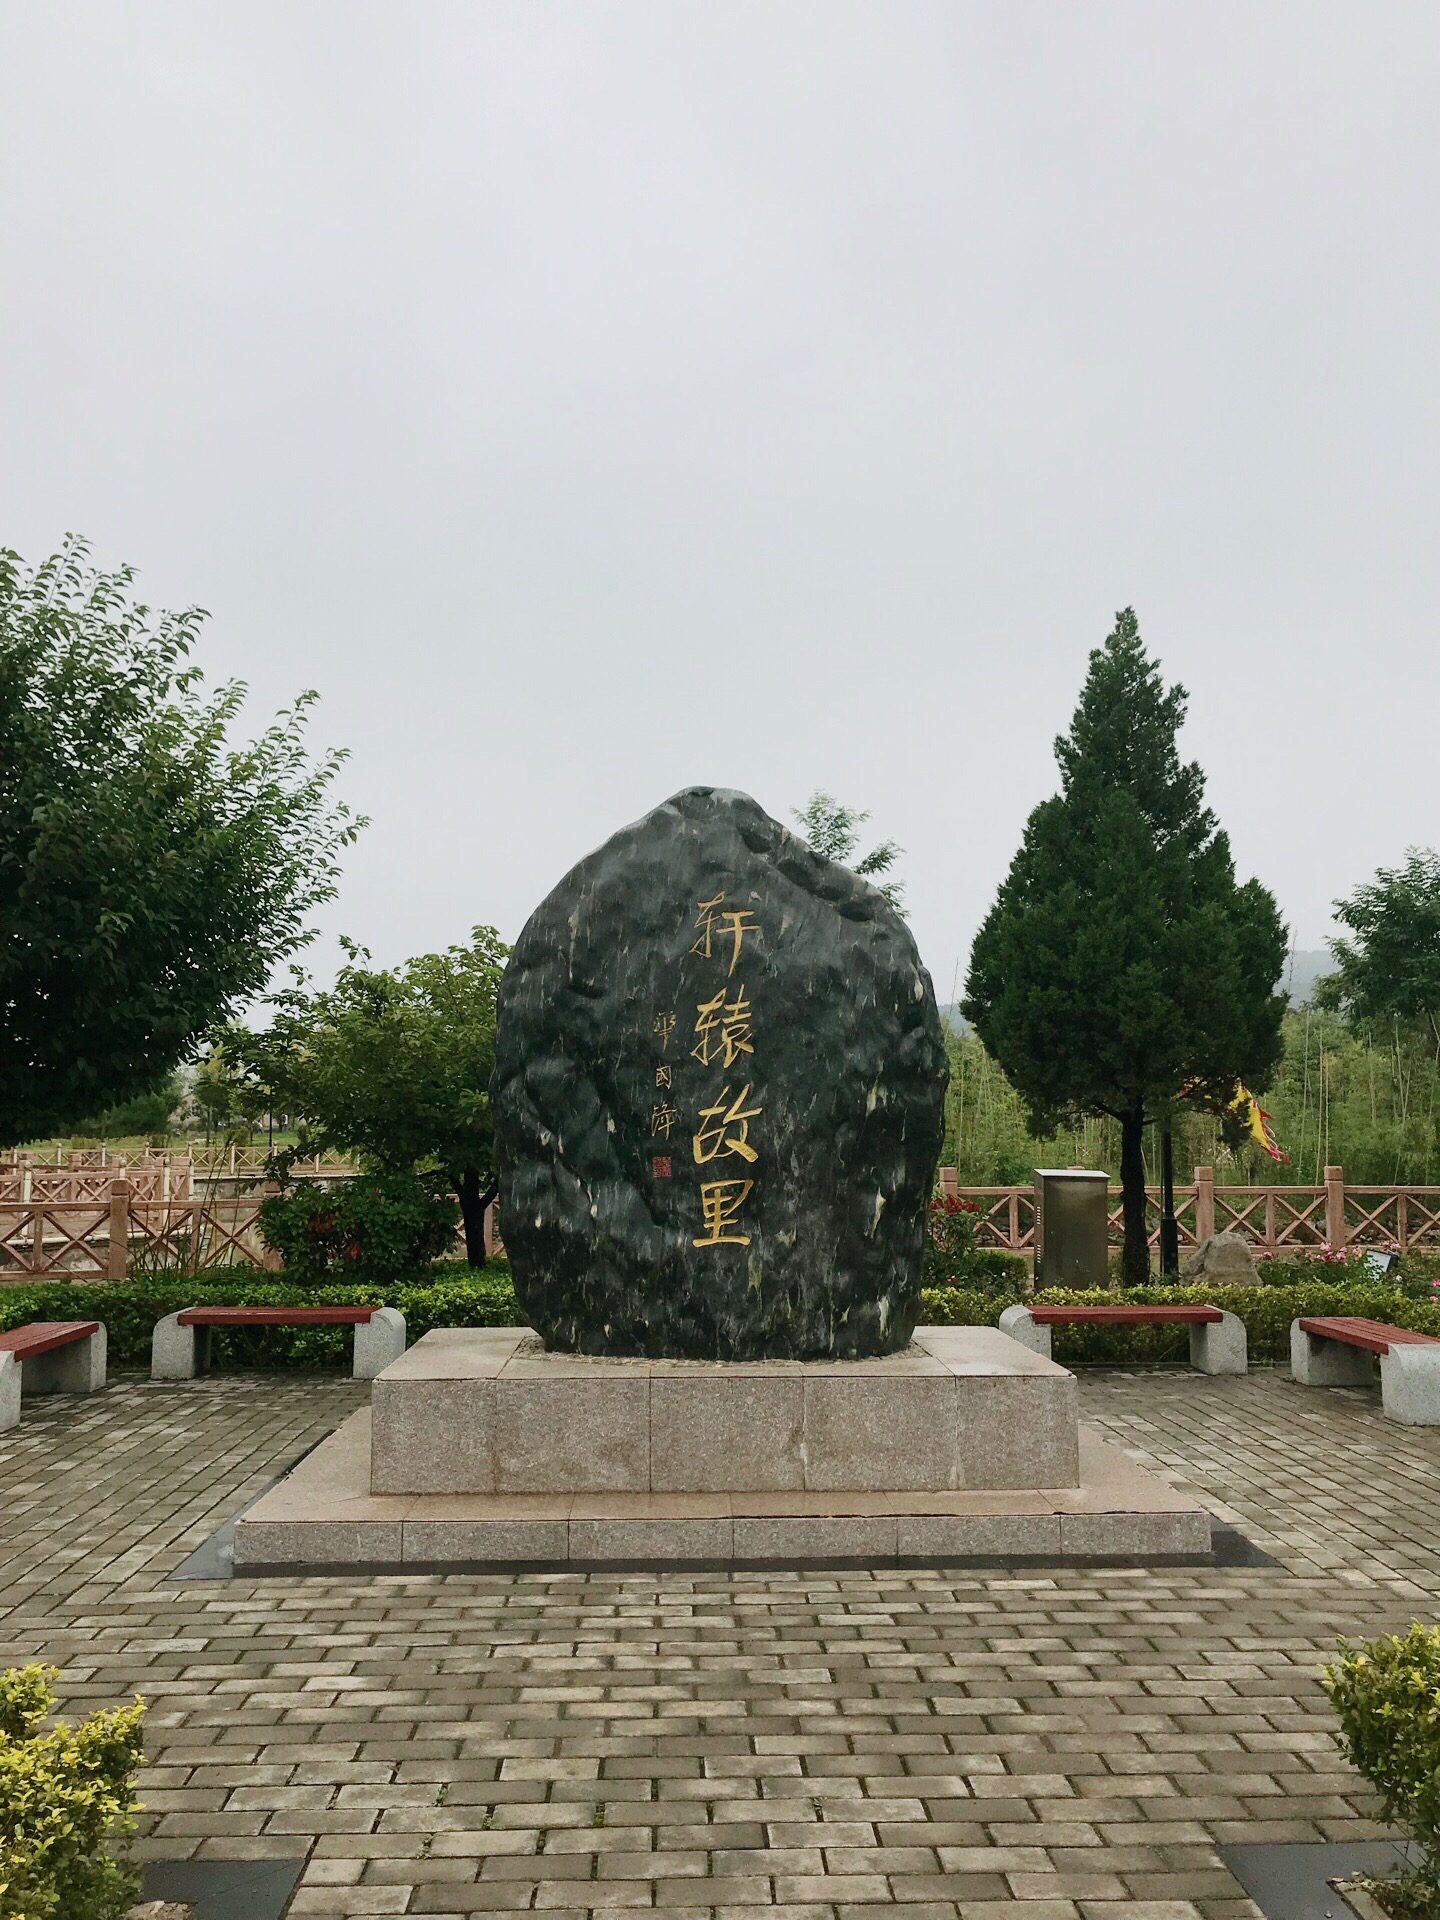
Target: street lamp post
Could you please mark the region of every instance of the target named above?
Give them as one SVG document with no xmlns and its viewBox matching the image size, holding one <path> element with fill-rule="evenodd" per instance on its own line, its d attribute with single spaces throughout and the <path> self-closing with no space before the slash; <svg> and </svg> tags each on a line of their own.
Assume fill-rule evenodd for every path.
<svg viewBox="0 0 1440 1920">
<path fill-rule="evenodd" d="M 1160 1230 L 1160 1262 L 1162 1275 L 1179 1274 L 1179 1247 L 1178 1226 L 1174 1209 L 1174 1182 L 1172 1137 L 1167 1119 L 1161 1134 L 1161 1178 L 1162 1184 Z"/>
</svg>

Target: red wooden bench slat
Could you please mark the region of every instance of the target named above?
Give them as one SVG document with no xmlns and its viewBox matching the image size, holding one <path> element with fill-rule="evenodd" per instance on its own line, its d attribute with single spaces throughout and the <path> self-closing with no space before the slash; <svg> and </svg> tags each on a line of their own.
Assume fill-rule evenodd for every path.
<svg viewBox="0 0 1440 1920">
<path fill-rule="evenodd" d="M 37 1322 L 0 1334 L 0 1350 L 9 1351 L 19 1358 L 32 1357 L 91 1336 L 98 1331 L 99 1323 L 95 1321 L 79 1322 Z"/>
<path fill-rule="evenodd" d="M 1393 1344 L 1440 1344 L 1440 1339 L 1358 1316 L 1330 1316 L 1326 1317 L 1301 1317 L 1298 1323 L 1302 1331 L 1380 1354 L 1387 1353 Z"/>
<path fill-rule="evenodd" d="M 1219 1322 L 1222 1318 L 1222 1310 L 1212 1306 L 1186 1304 L 1148 1305 L 1059 1305 L 1035 1306 L 1030 1309 L 1033 1320 L 1039 1324 L 1104 1323 L 1165 1324 Z"/>
<path fill-rule="evenodd" d="M 314 1307 L 260 1306 L 250 1307 L 202 1307 L 183 1310 L 177 1315 L 178 1324 L 189 1326 L 268 1326 L 322 1324 L 366 1324 L 378 1309 L 374 1306 L 329 1305 Z"/>
</svg>

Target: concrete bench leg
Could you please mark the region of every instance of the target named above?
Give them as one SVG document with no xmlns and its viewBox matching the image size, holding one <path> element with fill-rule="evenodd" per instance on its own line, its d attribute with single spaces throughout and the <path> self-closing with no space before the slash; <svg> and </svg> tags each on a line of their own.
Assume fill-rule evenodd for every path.
<svg viewBox="0 0 1440 1920">
<path fill-rule="evenodd" d="M 0 1352 L 0 1433 L 19 1424 L 21 1413 L 21 1367 L 9 1351 Z"/>
<path fill-rule="evenodd" d="M 353 1378 L 372 1380 L 387 1366 L 402 1356 L 406 1349 L 406 1325 L 403 1315 L 394 1308 L 379 1308 L 367 1322 L 355 1324 Z"/>
<path fill-rule="evenodd" d="M 1298 1383 L 1315 1386 L 1368 1386 L 1374 1383 L 1374 1357 L 1367 1350 L 1303 1332 L 1297 1321 L 1291 1324 L 1291 1375 Z"/>
<path fill-rule="evenodd" d="M 1004 1309 L 999 1319 L 998 1328 L 1026 1348 L 1047 1358 L 1052 1358 L 1052 1330 L 1051 1325 L 1036 1323 L 1028 1306 L 1017 1304 Z"/>
<path fill-rule="evenodd" d="M 1239 1317 L 1227 1311 L 1220 1321 L 1192 1323 L 1190 1327 L 1190 1360 L 1193 1368 L 1209 1375 L 1245 1375 L 1248 1370 L 1248 1344 L 1245 1324 Z"/>
<path fill-rule="evenodd" d="M 1389 1418 L 1405 1424 L 1440 1425 L 1440 1348 L 1401 1343 L 1379 1358 L 1383 1413 Z"/>
<path fill-rule="evenodd" d="M 55 1392 L 86 1393 L 103 1389 L 106 1381 L 107 1334 L 102 1324 L 92 1336 L 26 1360 L 22 1368 L 23 1390 L 26 1396 Z"/>
<path fill-rule="evenodd" d="M 177 1313 L 157 1321 L 153 1331 L 151 1376 L 153 1380 L 189 1380 L 209 1368 L 211 1328 L 180 1325 Z"/>
</svg>

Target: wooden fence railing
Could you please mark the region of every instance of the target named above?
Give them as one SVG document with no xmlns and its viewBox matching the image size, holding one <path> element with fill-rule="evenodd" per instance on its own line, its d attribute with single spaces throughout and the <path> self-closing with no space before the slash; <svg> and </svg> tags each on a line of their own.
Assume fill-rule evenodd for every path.
<svg viewBox="0 0 1440 1920">
<path fill-rule="evenodd" d="M 0 1198 L 0 1283 L 64 1276 L 70 1278 L 122 1278 L 136 1266 L 172 1267 L 186 1271 L 228 1266 L 265 1267 L 279 1264 L 264 1248 L 258 1236 L 259 1193 L 212 1195 L 202 1198 L 163 1198 L 138 1194 L 127 1179 L 112 1179 L 103 1197 L 15 1200 Z"/>
<path fill-rule="evenodd" d="M 138 1193 L 129 1178 L 111 1179 L 103 1195 L 0 1199 L 0 1286 L 49 1277 L 94 1280 L 122 1278 L 136 1270 L 192 1272 L 230 1267 L 279 1268 L 279 1256 L 267 1251 L 260 1237 L 258 1218 L 265 1190 L 211 1191 L 200 1197 L 162 1197 Z M 487 1247 L 499 1245 L 493 1207 L 487 1219 Z M 464 1247 L 457 1227 L 457 1251 Z"/>
<path fill-rule="evenodd" d="M 1321 1186 L 1232 1186 L 1216 1184 L 1213 1167 L 1196 1167 L 1194 1182 L 1174 1188 L 1180 1246 L 1192 1248 L 1217 1232 L 1239 1232 L 1262 1253 L 1338 1251 L 1350 1245 L 1404 1251 L 1410 1247 L 1440 1248 L 1440 1186 L 1347 1185 L 1341 1166 L 1329 1166 Z M 1035 1251 L 1036 1197 L 1033 1187 L 960 1187 L 955 1168 L 940 1169 L 941 1191 L 976 1203 L 976 1244 L 1016 1252 Z M 1158 1245 L 1161 1196 L 1159 1187 L 1146 1187 L 1149 1244 Z M 1110 1187 L 1110 1243 L 1118 1247 L 1123 1239 L 1121 1188 Z"/>
<path fill-rule="evenodd" d="M 31 1188 L 25 1195 L 0 1186 L 0 1283 L 61 1274 L 78 1278 L 122 1278 L 135 1264 L 176 1265 L 185 1268 L 274 1265 L 257 1236 L 261 1191 L 166 1194 L 112 1173 L 103 1190 L 46 1192 L 35 1168 L 27 1169 Z M 1192 1184 L 1176 1187 L 1175 1200 L 1181 1247 L 1191 1247 L 1218 1231 L 1239 1231 L 1263 1254 L 1338 1250 L 1348 1246 L 1440 1249 L 1440 1187 L 1347 1185 L 1340 1167 L 1328 1167 L 1320 1187 L 1233 1187 L 1216 1185 L 1212 1169 L 1201 1167 Z M 1036 1201 L 1033 1187 L 960 1187 L 953 1167 L 940 1171 L 941 1191 L 976 1203 L 976 1244 L 1021 1253 L 1035 1251 Z M 1120 1189 L 1111 1188 L 1110 1243 L 1119 1245 L 1122 1237 Z M 1146 1189 L 1151 1243 L 1158 1242 L 1159 1189 Z"/>
<path fill-rule="evenodd" d="M 126 1155 L 103 1149 L 75 1150 L 62 1160 L 48 1159 L 27 1152 L 0 1157 L 0 1201 L 80 1201 L 104 1199 L 117 1176 L 129 1180 L 135 1199 L 191 1199 L 200 1197 L 199 1190 L 220 1182 L 264 1179 L 265 1151 L 231 1147 L 207 1157 L 203 1152 Z M 314 1156 L 293 1164 L 292 1178 L 330 1180 L 349 1178 L 356 1170 L 352 1162 L 334 1157 Z"/>
<path fill-rule="evenodd" d="M 115 1170 L 48 1165 L 0 1167 L 0 1201 L 42 1204 L 105 1202 L 116 1176 Z M 189 1197 L 191 1189 L 191 1174 L 188 1166 L 174 1167 L 167 1162 L 141 1163 L 124 1171 L 135 1198 L 147 1201 Z"/>
</svg>

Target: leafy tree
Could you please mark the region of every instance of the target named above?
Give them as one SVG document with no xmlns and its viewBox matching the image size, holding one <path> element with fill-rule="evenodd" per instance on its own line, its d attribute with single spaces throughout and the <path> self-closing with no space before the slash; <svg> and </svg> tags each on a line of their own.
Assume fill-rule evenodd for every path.
<svg viewBox="0 0 1440 1920">
<path fill-rule="evenodd" d="M 494 1051 L 496 994 L 507 952 L 493 928 L 475 927 L 470 945 L 416 958 L 397 970 L 373 970 L 367 952 L 347 943 L 350 959 L 329 991 L 308 992 L 302 984 L 273 998 L 274 1018 L 269 1030 L 256 1034 L 233 1028 L 224 1039 L 227 1053 L 247 1070 L 272 1107 L 311 1122 L 317 1134 L 311 1145 L 356 1152 L 387 1173 L 438 1167 L 450 1178 L 460 1202 L 470 1265 L 484 1264 L 484 1213 L 496 1194 L 496 1161 L 488 1094 Z"/>
<path fill-rule="evenodd" d="M 273 964 L 307 941 L 306 916 L 334 892 L 338 853 L 362 824 L 329 798 L 342 753 L 309 761 L 303 734 L 309 693 L 250 744 L 228 744 L 246 689 L 236 681 L 207 694 L 189 660 L 204 614 L 155 612 L 132 599 L 133 570 L 104 575 L 89 566 L 85 544 L 72 538 L 60 553 L 28 572 L 16 553 L 0 549 L 0 1146 L 60 1134 L 88 1115 L 148 1091 L 232 1008 L 263 989 Z"/>
<path fill-rule="evenodd" d="M 893 907 L 900 907 L 904 886 L 899 880 L 882 881 L 877 876 L 886 873 L 903 850 L 892 839 L 880 842 L 859 860 L 852 859 L 860 843 L 859 827 L 870 819 L 869 812 L 850 808 L 818 788 L 811 796 L 804 809 L 792 810 L 792 816 L 809 845 L 822 856 L 851 867 L 854 872 L 868 879 Z"/>
<path fill-rule="evenodd" d="M 1425 1029 L 1440 1059 L 1440 857 L 1433 851 L 1411 848 L 1402 867 L 1378 870 L 1374 880 L 1335 904 L 1336 916 L 1356 938 L 1329 942 L 1338 969 L 1321 983 L 1316 995 L 1321 1004 L 1342 1009 L 1362 1022 L 1397 1022 Z"/>
<path fill-rule="evenodd" d="M 153 1091 L 141 1094 L 104 1112 L 98 1116 L 81 1122 L 77 1130 L 84 1135 L 94 1135 L 104 1139 L 156 1135 L 168 1132 L 170 1120 L 183 1096 L 179 1076 L 172 1073 Z"/>
<path fill-rule="evenodd" d="M 1204 802 L 1200 766 L 1180 763 L 1175 742 L 1188 696 L 1179 685 L 1166 691 L 1127 608 L 1103 646 L 1090 655 L 1089 672 L 1070 730 L 1055 742 L 1062 790 L 1031 813 L 1019 851 L 974 944 L 962 1010 L 1025 1101 L 1034 1130 L 1043 1133 L 1091 1115 L 1110 1115 L 1120 1123 L 1126 1282 L 1140 1285 L 1148 1275 L 1143 1130 L 1148 1118 L 1165 1116 L 1183 1088 L 1188 1104 L 1221 1112 L 1238 1078 L 1261 1091 L 1280 1057 L 1284 997 L 1275 990 L 1286 960 L 1286 934 L 1273 898 L 1257 881 L 1237 884 L 1228 840 Z"/>
</svg>

